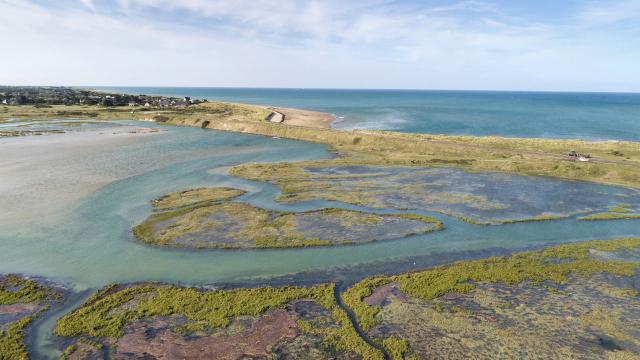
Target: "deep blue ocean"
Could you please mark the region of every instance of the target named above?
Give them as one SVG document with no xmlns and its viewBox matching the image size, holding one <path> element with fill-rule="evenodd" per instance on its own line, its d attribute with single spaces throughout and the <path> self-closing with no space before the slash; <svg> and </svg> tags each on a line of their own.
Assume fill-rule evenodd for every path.
<svg viewBox="0 0 640 360">
<path fill-rule="evenodd" d="M 338 119 L 333 127 L 345 129 L 368 129 L 439 134 L 472 135 L 495 135 L 513 137 L 571 138 L 591 140 L 625 140 L 640 141 L 640 93 L 580 93 L 534 92 L 402 90 L 351 90 L 303 89 L 223 88 L 133 87 L 101 87 L 106 91 L 154 95 L 183 96 L 216 100 L 309 109 L 333 113 Z"/>
</svg>

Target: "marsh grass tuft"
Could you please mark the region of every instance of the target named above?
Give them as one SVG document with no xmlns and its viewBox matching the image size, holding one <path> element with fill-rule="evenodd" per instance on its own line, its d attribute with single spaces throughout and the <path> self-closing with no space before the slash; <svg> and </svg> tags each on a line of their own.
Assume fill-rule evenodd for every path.
<svg viewBox="0 0 640 360">
<path fill-rule="evenodd" d="M 613 220 L 627 220 L 640 219 L 640 214 L 621 213 L 599 213 L 583 217 L 579 217 L 578 220 L 585 221 Z"/>
</svg>

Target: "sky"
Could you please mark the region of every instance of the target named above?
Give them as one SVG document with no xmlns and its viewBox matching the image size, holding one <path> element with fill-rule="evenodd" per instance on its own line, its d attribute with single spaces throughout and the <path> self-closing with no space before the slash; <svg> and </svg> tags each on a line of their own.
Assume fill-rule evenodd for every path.
<svg viewBox="0 0 640 360">
<path fill-rule="evenodd" d="M 640 92 L 640 0 L 494 0 L 422 0 L 333 0 L 311 1 L 287 0 L 55 0 L 0 0 L 0 32 L 3 36 L 0 54 L 0 84 L 11 85 L 277 87 L 302 88 L 366 88 Z"/>
</svg>

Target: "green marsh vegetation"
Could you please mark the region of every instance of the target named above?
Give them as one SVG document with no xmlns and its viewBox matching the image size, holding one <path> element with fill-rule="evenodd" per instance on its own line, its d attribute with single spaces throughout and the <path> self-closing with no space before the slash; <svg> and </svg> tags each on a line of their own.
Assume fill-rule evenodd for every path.
<svg viewBox="0 0 640 360">
<path fill-rule="evenodd" d="M 624 204 L 620 204 L 613 206 L 609 207 L 609 211 L 611 212 L 618 213 L 628 213 L 632 212 L 632 207 L 630 204 L 626 204 L 622 203 Z"/>
<path fill-rule="evenodd" d="M 640 219 L 640 214 L 635 214 L 613 213 L 600 213 L 582 217 L 578 218 L 578 220 L 587 221 L 610 220 L 625 220 Z"/>
<path fill-rule="evenodd" d="M 0 323 L 0 360 L 20 360 L 29 358 L 27 350 L 23 340 L 25 328 L 36 318 L 47 309 L 51 303 L 60 300 L 61 295 L 52 289 L 45 286 L 32 279 L 28 279 L 15 275 L 6 275 L 0 278 L 0 306 L 23 305 L 31 310 L 25 312 L 23 316 L 14 321 L 4 324 Z M 23 313 L 19 310 L 18 314 Z"/>
<path fill-rule="evenodd" d="M 207 290 L 157 284 L 142 284 L 127 286 L 110 286 L 95 294 L 79 308 L 61 318 L 56 325 L 55 334 L 59 336 L 92 339 L 117 343 L 118 339 L 124 335 L 126 326 L 141 319 L 179 315 L 188 320 L 174 331 L 187 335 L 202 336 L 212 329 L 229 326 L 234 318 L 245 316 L 259 316 L 273 310 L 282 309 L 295 300 L 312 300 L 331 312 L 331 317 L 340 326 L 323 326 L 301 319 L 297 320 L 297 327 L 303 333 L 322 336 L 324 346 L 343 351 L 353 351 L 368 359 L 383 359 L 382 354 L 362 339 L 353 326 L 346 312 L 335 302 L 334 285 L 330 284 L 307 287 L 290 286 L 278 288 L 269 287 L 225 290 Z M 619 276 L 633 276 L 640 263 L 597 259 L 592 256 L 592 251 L 613 252 L 640 247 L 640 238 L 593 241 L 554 246 L 542 250 L 518 253 L 508 256 L 465 261 L 415 272 L 391 276 L 381 276 L 364 279 L 342 294 L 343 301 L 354 313 L 361 328 L 367 332 L 380 323 L 382 307 L 368 305 L 364 300 L 381 286 L 394 283 L 401 292 L 412 298 L 422 301 L 433 301 L 448 293 L 469 293 L 481 284 L 499 284 L 505 286 L 524 284 L 538 285 L 542 288 L 556 289 L 559 284 L 565 285 L 603 273 Z M 393 335 L 377 340 L 394 359 L 413 359 L 414 354 L 409 340 Z M 445 317 L 467 317 L 471 322 L 475 314 L 463 307 L 447 305 L 447 311 L 436 301 L 434 314 L 439 313 L 440 321 L 446 322 Z M 482 297 L 480 292 L 478 299 L 495 305 L 501 311 L 517 312 L 522 310 L 509 302 Z M 606 282 L 602 290 L 613 296 L 637 296 L 637 290 L 607 287 Z M 592 314 L 585 321 L 597 321 L 599 314 Z M 559 292 L 548 291 L 554 296 L 566 296 Z"/>
<path fill-rule="evenodd" d="M 497 223 L 504 224 L 518 223 L 527 222 L 533 222 L 546 221 L 562 219 L 567 217 L 568 216 L 554 215 L 543 215 L 535 217 L 527 218 L 511 220 L 502 220 Z"/>
<path fill-rule="evenodd" d="M 153 201 L 154 207 L 158 210 L 145 221 L 134 228 L 134 233 L 137 238 L 147 243 L 166 246 L 205 248 L 281 248 L 338 245 L 404 237 L 443 229 L 442 221 L 431 217 L 411 214 L 382 215 L 351 210 L 329 208 L 304 212 L 290 212 L 274 211 L 258 208 L 246 203 L 226 201 L 241 194 L 238 190 L 226 188 L 214 189 L 198 189 L 170 194 Z"/>
<path fill-rule="evenodd" d="M 280 288 L 266 287 L 249 289 L 215 290 L 206 290 L 154 284 L 143 284 L 120 288 L 109 287 L 76 310 L 64 316 L 58 321 L 54 330 L 56 335 L 67 337 L 87 337 L 101 339 L 117 339 L 124 335 L 124 327 L 136 320 L 159 316 L 181 315 L 189 321 L 179 330 L 185 334 L 198 333 L 210 329 L 228 326 L 233 318 L 241 316 L 259 316 L 271 310 L 282 309 L 289 303 L 296 300 L 312 300 L 331 312 L 339 327 L 309 328 L 300 323 L 302 331 L 312 332 L 322 335 L 326 345 L 340 350 L 356 352 L 366 359 L 382 359 L 382 355 L 358 336 L 347 315 L 336 303 L 332 284 L 309 287 L 284 287 Z"/>
<path fill-rule="evenodd" d="M 494 257 L 478 260 L 464 261 L 420 271 L 393 276 L 381 276 L 364 279 L 341 294 L 345 304 L 353 310 L 362 329 L 367 332 L 379 323 L 380 306 L 372 306 L 363 300 L 373 294 L 374 290 L 384 285 L 393 283 L 405 294 L 415 299 L 428 300 L 435 300 L 448 293 L 468 293 L 476 288 L 477 284 L 501 284 L 507 286 L 525 283 L 534 285 L 553 284 L 558 285 L 570 283 L 575 278 L 589 278 L 596 274 L 605 273 L 617 276 L 634 276 L 640 263 L 614 260 L 600 260 L 591 255 L 592 251 L 612 252 L 640 248 L 640 237 L 605 241 L 592 241 L 555 246 L 538 251 L 523 252 L 504 257 Z"/>
<path fill-rule="evenodd" d="M 538 181 L 524 177 L 511 178 L 497 173 L 478 173 L 468 170 L 387 166 L 356 164 L 337 160 L 329 164 L 325 161 L 311 161 L 283 164 L 243 164 L 230 169 L 232 175 L 258 181 L 266 181 L 277 185 L 283 191 L 276 201 L 287 203 L 314 200 L 338 201 L 371 208 L 403 210 L 419 209 L 437 212 L 474 225 L 495 225 L 564 219 L 589 210 L 600 202 L 610 199 L 602 196 L 591 201 L 575 202 L 575 209 L 559 200 L 583 193 L 579 190 L 592 191 L 587 183 L 573 184 L 546 179 L 539 179 L 549 183 L 549 195 L 539 194 L 541 188 Z M 564 210 L 553 211 L 555 202 Z M 548 198 L 544 202 L 537 200 L 540 196 Z M 450 185 L 442 185 L 448 181 L 453 181 Z M 496 193 L 494 189 L 501 189 L 501 193 Z M 625 195 L 615 195 L 621 198 Z"/>
<path fill-rule="evenodd" d="M 603 213 L 598 213 L 578 218 L 578 220 L 587 221 L 610 220 L 627 220 L 640 219 L 640 213 L 635 213 L 630 204 L 617 204 L 619 205 L 609 207 L 609 212 Z"/>
<path fill-rule="evenodd" d="M 17 321 L 11 323 L 2 330 L 0 330 L 0 360 L 25 360 L 29 359 L 28 351 L 24 343 L 24 330 L 34 319 L 39 314 L 34 314 L 36 315 L 24 317 Z"/>
<path fill-rule="evenodd" d="M 4 276 L 0 281 L 0 305 L 9 305 L 19 303 L 39 302 L 54 294 L 51 290 L 41 285 L 37 281 L 30 279 L 26 279 L 12 274 Z"/>
<path fill-rule="evenodd" d="M 387 296 L 376 319 L 381 323 L 369 332 L 375 341 L 383 341 L 392 336 L 408 342 L 408 350 L 399 359 L 424 358 L 437 358 L 443 353 L 448 358 L 463 358 L 467 356 L 483 359 L 492 359 L 498 353 L 507 358 L 632 358 L 627 355 L 638 353 L 640 343 L 636 335 L 640 317 L 637 311 L 638 299 L 628 292 L 613 294 L 603 294 L 598 287 L 611 281 L 620 282 L 617 286 L 634 283 L 631 278 L 623 278 L 596 273 L 592 278 L 574 277 L 557 292 L 527 283 L 510 286 L 502 284 L 479 284 L 475 290 L 466 294 L 449 294 L 436 300 L 407 299 L 393 295 Z M 436 306 L 442 304 L 439 313 Z"/>
</svg>

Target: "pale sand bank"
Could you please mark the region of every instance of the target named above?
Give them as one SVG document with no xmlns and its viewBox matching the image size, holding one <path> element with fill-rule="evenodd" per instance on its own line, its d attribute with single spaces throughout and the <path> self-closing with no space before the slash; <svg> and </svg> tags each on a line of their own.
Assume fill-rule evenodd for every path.
<svg viewBox="0 0 640 360">
<path fill-rule="evenodd" d="M 326 113 L 307 110 L 288 108 L 269 108 L 284 115 L 284 119 L 283 123 L 287 125 L 300 126 L 318 128 L 330 128 L 332 123 L 336 120 L 333 115 Z"/>
<path fill-rule="evenodd" d="M 0 197 L 0 225 L 5 226 L 18 223 L 46 224 L 62 211 L 101 187 L 111 182 L 131 175 L 131 170 L 139 171 L 145 168 L 144 159 L 130 159 L 115 167 L 107 167 L 98 165 L 114 151 L 145 136 L 151 136 L 160 132 L 150 132 L 151 129 L 132 126 L 123 126 L 116 129 L 106 129 L 39 136 L 0 138 Z M 125 164 L 133 161 L 136 164 Z"/>
</svg>

